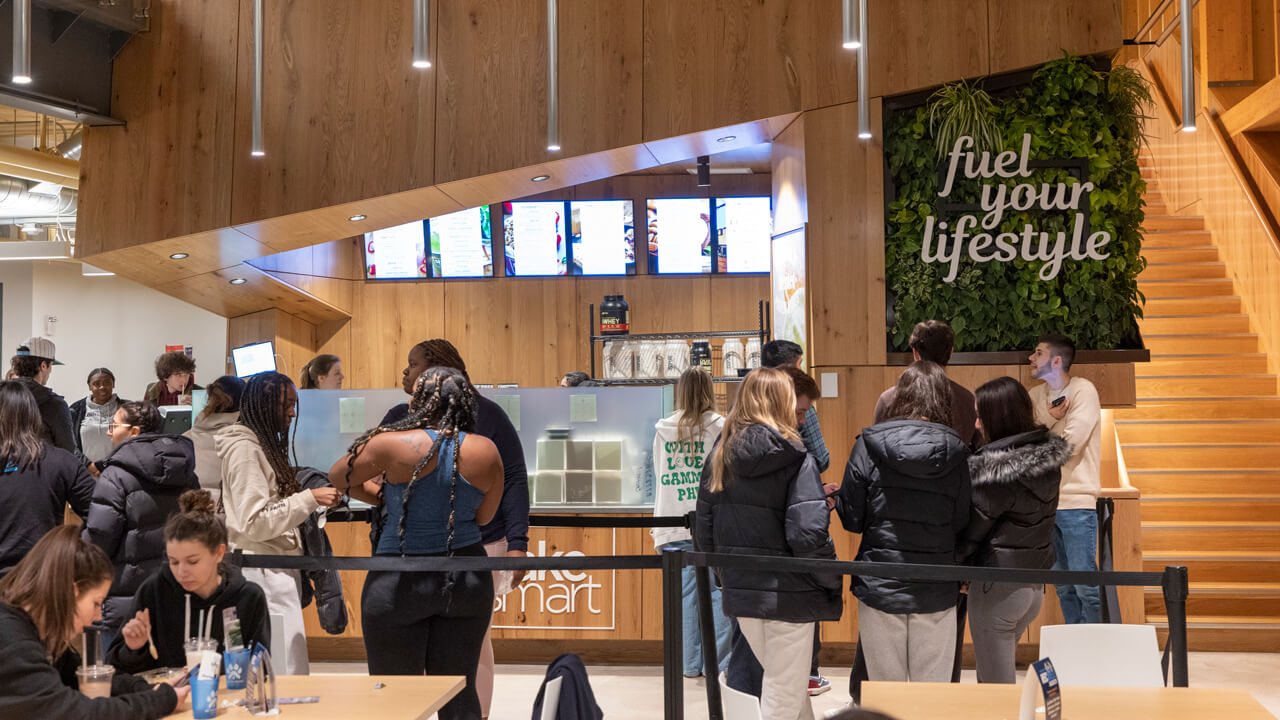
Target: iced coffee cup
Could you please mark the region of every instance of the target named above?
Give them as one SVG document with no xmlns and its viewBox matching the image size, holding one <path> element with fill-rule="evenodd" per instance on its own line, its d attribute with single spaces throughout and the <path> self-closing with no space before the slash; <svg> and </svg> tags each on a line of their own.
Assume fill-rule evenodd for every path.
<svg viewBox="0 0 1280 720">
<path fill-rule="evenodd" d="M 184 644 L 184 650 L 186 661 L 186 668 L 189 669 L 202 663 L 204 651 L 217 651 L 217 641 L 212 639 L 190 638 Z"/>
<path fill-rule="evenodd" d="M 80 691 L 88 698 L 111 698 L 111 689 L 115 668 L 109 665 L 94 665 L 92 666 L 80 666 L 76 671 Z"/>
</svg>

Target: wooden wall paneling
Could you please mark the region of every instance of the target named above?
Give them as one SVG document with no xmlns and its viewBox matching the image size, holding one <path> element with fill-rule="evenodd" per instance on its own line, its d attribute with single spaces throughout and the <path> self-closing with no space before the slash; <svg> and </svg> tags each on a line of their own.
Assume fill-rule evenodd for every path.
<svg viewBox="0 0 1280 720">
<path fill-rule="evenodd" d="M 231 205 L 232 157 L 240 151 L 247 155 L 247 146 L 237 150 L 233 137 L 239 3 L 162 0 L 151 4 L 150 32 L 137 34 L 114 60 L 112 114 L 129 122 L 126 126 L 86 128 L 81 167 L 77 241 L 79 255 L 85 256 L 229 225 Z"/>
<path fill-rule="evenodd" d="M 618 0 L 602 3 L 597 0 L 561 0 L 558 4 L 559 109 L 560 155 L 567 157 L 642 142 L 643 81 L 643 0 Z"/>
<path fill-rule="evenodd" d="M 346 386 L 358 388 L 399 388 L 409 351 L 419 341 L 446 336 L 445 284 L 440 282 L 379 281 L 362 283 L 354 296 L 352 319 L 350 326 L 350 356 L 342 355 Z"/>
<path fill-rule="evenodd" d="M 886 352 L 883 183 L 880 101 L 873 98 L 871 110 L 872 140 L 857 139 L 857 107 L 852 103 L 809 112 L 805 117 L 805 146 L 814 150 L 806 153 L 806 177 L 808 205 L 807 266 L 811 324 L 810 341 L 812 365 L 884 364 Z"/>
<path fill-rule="evenodd" d="M 771 171 L 772 185 L 771 192 L 774 217 L 773 233 L 776 235 L 803 227 L 808 220 L 805 150 L 805 118 L 803 114 L 774 139 L 771 148 Z"/>
<path fill-rule="evenodd" d="M 355 283 L 363 280 L 363 258 L 361 254 L 362 238 L 350 238 L 320 245 L 306 247 L 250 261 L 250 265 L 279 278 L 335 306 L 350 311 Z"/>
<path fill-rule="evenodd" d="M 573 281 L 567 278 L 537 279 L 509 278 L 489 281 L 449 282 L 444 290 L 445 337 L 455 344 L 467 364 L 472 381 L 480 383 L 519 383 L 521 387 L 553 387 L 564 372 L 576 369 L 571 360 L 586 347 L 578 330 L 581 321 L 573 310 L 577 296 Z"/>
<path fill-rule="evenodd" d="M 261 257 L 274 251 L 270 248 L 230 227 L 118 249 L 92 255 L 77 252 L 77 257 L 88 263 L 111 271 L 151 287 L 237 265 L 248 259 Z M 187 258 L 173 259 L 171 254 L 186 253 Z"/>
<path fill-rule="evenodd" d="M 350 317 L 349 313 L 247 264 L 243 264 L 157 286 L 159 291 L 226 317 L 234 317 L 271 308 L 281 309 L 313 323 L 321 323 Z M 231 279 L 244 279 L 246 283 L 234 285 L 230 284 Z"/>
<path fill-rule="evenodd" d="M 989 60 L 988 0 L 971 0 L 967 2 L 951 2 L 947 0 L 895 0 L 895 2 L 869 2 L 868 7 L 868 30 L 869 94 L 873 98 L 907 92 L 962 78 L 982 76 L 992 72 Z"/>
<path fill-rule="evenodd" d="M 436 71 L 412 68 L 413 4 L 391 0 L 365 0 L 356 4 L 342 0 L 271 0 L 264 5 L 263 133 L 266 156 L 252 158 L 247 151 L 236 151 L 231 220 L 236 224 L 432 185 Z M 249 148 L 251 137 L 249 103 L 252 96 L 252 1 L 241 1 L 238 89 L 242 109 L 236 113 L 236 148 Z M 429 26 L 435 35 L 439 24 L 432 21 Z M 441 3 L 430 4 L 433 14 Z"/>
<path fill-rule="evenodd" d="M 1061 57 L 1064 50 L 1073 54 L 1084 55 L 1113 51 L 1120 48 L 1124 37 L 1120 0 L 1081 0 L 1065 3 L 1054 0 L 988 0 L 990 64 L 989 72 L 993 74 L 1035 65 Z"/>
</svg>

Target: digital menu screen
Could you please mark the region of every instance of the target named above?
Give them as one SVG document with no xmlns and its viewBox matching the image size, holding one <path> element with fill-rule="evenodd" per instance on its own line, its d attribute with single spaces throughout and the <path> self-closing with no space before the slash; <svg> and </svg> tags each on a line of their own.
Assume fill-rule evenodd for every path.
<svg viewBox="0 0 1280 720">
<path fill-rule="evenodd" d="M 647 199 L 647 232 L 651 271 L 662 274 L 685 273 L 711 273 L 712 242 L 710 210 L 710 200 L 703 198 Z"/>
<path fill-rule="evenodd" d="M 493 271 L 490 212 L 489 206 L 481 206 L 430 219 L 427 224 L 430 240 L 430 277 L 444 278 L 492 277 Z"/>
<path fill-rule="evenodd" d="M 366 268 L 366 279 L 372 280 L 391 279 L 418 279 L 428 277 L 425 250 L 424 221 L 415 221 L 395 227 L 364 233 L 364 252 Z"/>
<path fill-rule="evenodd" d="M 566 275 L 568 266 L 567 247 L 565 240 L 565 202 L 508 202 L 503 204 L 505 264 L 507 276 L 547 276 Z"/>
<path fill-rule="evenodd" d="M 622 275 L 635 273 L 635 247 L 633 205 L 631 200 L 606 200 L 602 201 L 575 201 L 570 203 L 572 275 Z"/>
<path fill-rule="evenodd" d="M 771 236 L 772 232 L 771 199 L 767 197 L 743 197 L 739 198 L 717 198 L 715 202 L 715 222 L 718 263 L 717 272 L 740 273 L 765 273 L 770 271 Z"/>
</svg>

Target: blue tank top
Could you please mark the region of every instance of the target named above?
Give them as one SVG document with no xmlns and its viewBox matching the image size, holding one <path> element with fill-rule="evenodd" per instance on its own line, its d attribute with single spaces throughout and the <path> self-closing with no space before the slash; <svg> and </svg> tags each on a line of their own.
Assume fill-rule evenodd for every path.
<svg viewBox="0 0 1280 720">
<path fill-rule="evenodd" d="M 447 550 L 449 527 L 451 478 L 455 454 L 466 433 L 459 433 L 457 439 L 446 437 L 440 441 L 435 431 L 426 430 L 433 441 L 440 443 L 435 469 L 417 479 L 408 504 L 404 535 L 403 553 L 407 555 L 442 553 Z M 455 550 L 481 541 L 481 532 L 475 515 L 485 494 L 470 484 L 459 474 L 453 501 L 454 531 L 452 546 Z M 399 532 L 401 518 L 405 513 L 404 496 L 409 483 L 387 483 L 383 487 L 386 522 L 375 555 L 401 555 Z"/>
</svg>

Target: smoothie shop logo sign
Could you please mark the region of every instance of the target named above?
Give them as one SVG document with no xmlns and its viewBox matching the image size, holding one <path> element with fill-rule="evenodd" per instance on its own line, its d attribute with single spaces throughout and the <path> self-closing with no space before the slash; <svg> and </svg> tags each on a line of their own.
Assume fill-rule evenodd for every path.
<svg viewBox="0 0 1280 720">
<path fill-rule="evenodd" d="M 1028 262 L 1042 262 L 1038 278 L 1047 282 L 1057 277 L 1065 260 L 1105 260 L 1110 254 L 1101 251 L 1112 240 L 1110 232 L 1100 231 L 1089 234 L 1086 242 L 1088 194 L 1095 188 L 1093 182 L 1061 183 L 1053 184 L 1028 182 L 1009 185 L 1006 180 L 1030 177 L 1030 134 L 1025 134 L 1020 152 L 1006 151 L 998 153 L 993 161 L 989 152 L 976 153 L 972 136 L 959 136 L 947 156 L 947 167 L 940 198 L 949 198 L 955 186 L 957 174 L 962 172 L 964 178 L 985 180 L 981 190 L 979 213 L 972 207 L 952 225 L 933 216 L 926 218 L 920 258 L 926 263 L 945 263 L 949 267 L 944 282 L 955 281 L 962 252 L 975 262 L 1009 262 L 1019 258 Z M 1006 211 L 1024 212 L 1034 208 L 1049 212 L 1069 213 L 1069 231 L 1041 232 L 1030 222 L 1019 232 L 997 232 Z"/>
</svg>

